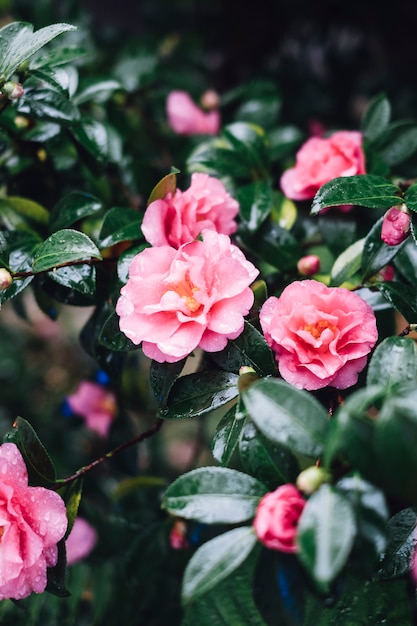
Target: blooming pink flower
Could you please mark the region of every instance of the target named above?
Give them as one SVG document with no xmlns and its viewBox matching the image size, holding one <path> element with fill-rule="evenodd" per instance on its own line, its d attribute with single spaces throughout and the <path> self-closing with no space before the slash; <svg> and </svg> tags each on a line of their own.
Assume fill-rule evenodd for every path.
<svg viewBox="0 0 417 626">
<path fill-rule="evenodd" d="M 329 138 L 312 137 L 306 141 L 297 153 L 295 166 L 286 170 L 281 177 L 281 189 L 288 198 L 295 200 L 305 200 L 312 199 L 320 187 L 336 177 L 357 175 L 365 173 L 365 158 L 362 146 L 362 136 L 360 132 L 354 131 L 339 131 L 334 133 Z"/>
<path fill-rule="evenodd" d="M 88 523 L 83 517 L 77 517 L 74 522 L 72 529 L 66 540 L 66 551 L 67 563 L 71 565 L 89 555 L 97 543 L 97 535 L 96 531 L 92 525 Z"/>
<path fill-rule="evenodd" d="M 166 106 L 169 124 L 173 131 L 181 135 L 196 135 L 200 134 L 213 135 L 218 134 L 220 127 L 220 113 L 216 110 L 205 112 L 197 106 L 188 93 L 184 91 L 173 91 L 168 96 Z"/>
<path fill-rule="evenodd" d="M 375 316 L 371 307 L 358 295 L 344 288 L 330 288 L 319 282 L 312 280 L 294 281 L 285 288 L 280 297 L 270 297 L 264 304 L 260 312 L 260 322 L 267 342 L 275 352 L 280 373 L 285 380 L 296 387 L 312 390 L 330 386 L 340 389 L 344 389 L 355 384 L 359 373 L 366 365 L 368 355 L 378 338 Z"/>
<path fill-rule="evenodd" d="M 29 487 L 27 469 L 18 447 L 12 443 L 5 443 L 0 446 L 0 600 L 8 598 L 21 599 L 28 596 L 33 592 L 40 593 L 45 590 L 47 582 L 47 567 L 56 566 L 58 555 L 57 544 L 63 538 L 67 528 L 66 508 L 63 500 L 56 492 L 42 487 Z"/>
<path fill-rule="evenodd" d="M 209 352 L 220 351 L 226 346 L 228 339 L 234 339 L 243 331 L 244 316 L 248 314 L 254 299 L 253 293 L 249 286 L 259 273 L 227 236 L 210 230 L 203 230 L 202 239 L 184 244 L 177 250 L 168 246 L 145 249 L 132 260 L 129 269 L 129 280 L 121 290 L 121 295 L 116 306 L 121 331 L 137 345 L 142 343 L 143 352 L 150 358 L 160 362 L 176 362 L 187 356 L 197 347 Z"/>
<path fill-rule="evenodd" d="M 404 205 L 400 207 L 392 207 L 385 213 L 382 225 L 381 234 L 381 238 L 387 245 L 394 246 L 398 245 L 404 241 L 409 236 L 410 232 L 411 217 Z"/>
<path fill-rule="evenodd" d="M 149 204 L 145 212 L 142 224 L 142 231 L 145 238 L 151 245 L 156 246 L 170 245 L 176 248 L 197 238 L 203 229 L 210 229 L 228 235 L 234 233 L 237 228 L 235 218 L 239 210 L 239 204 L 227 191 L 222 182 L 216 178 L 202 173 L 194 173 L 191 178 L 190 188 L 183 192 L 177 188 L 174 194 L 168 193 L 165 199 L 159 199 Z"/>
<path fill-rule="evenodd" d="M 87 381 L 82 381 L 75 392 L 67 397 L 67 401 L 72 411 L 85 418 L 87 427 L 88 428 L 103 437 L 107 436 L 111 423 L 115 416 L 117 408 L 116 399 L 113 392 L 96 383 Z"/>
<path fill-rule="evenodd" d="M 256 512 L 254 522 L 254 526 L 255 532 L 259 540 L 267 547 L 276 550 L 288 553 L 295 553 L 297 550 L 296 540 L 298 523 L 306 502 L 294 485 L 290 484 L 286 484 L 279 487 L 273 492 L 268 493 L 260 499 Z"/>
<path fill-rule="evenodd" d="M 307 255 L 307 256 L 300 258 L 297 265 L 298 272 L 302 275 L 307 276 L 311 276 L 319 272 L 321 263 L 319 257 L 315 255 Z"/>
</svg>

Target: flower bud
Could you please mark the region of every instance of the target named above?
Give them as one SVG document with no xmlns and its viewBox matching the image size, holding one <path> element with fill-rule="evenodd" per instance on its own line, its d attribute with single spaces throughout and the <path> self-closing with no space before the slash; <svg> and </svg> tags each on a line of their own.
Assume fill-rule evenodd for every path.
<svg viewBox="0 0 417 626">
<path fill-rule="evenodd" d="M 7 81 L 3 86 L 1 90 L 3 94 L 7 96 L 11 100 L 15 100 L 19 98 L 24 94 L 24 90 L 21 84 L 17 82 Z"/>
<path fill-rule="evenodd" d="M 308 495 L 309 495 L 316 491 L 323 483 L 328 482 L 330 476 L 322 467 L 311 466 L 302 471 L 298 476 L 296 481 L 296 485 L 299 490 Z"/>
<path fill-rule="evenodd" d="M 392 207 L 385 213 L 382 225 L 381 236 L 382 241 L 390 246 L 395 246 L 400 244 L 409 236 L 411 217 L 405 204 L 398 206 Z"/>
<path fill-rule="evenodd" d="M 201 99 L 201 104 L 206 110 L 210 110 L 217 109 L 220 103 L 220 98 L 216 91 L 212 90 L 207 90 L 202 94 Z"/>
<path fill-rule="evenodd" d="M 13 284 L 13 279 L 11 275 L 8 270 L 4 268 L 0 268 L 0 290 L 4 290 L 11 286 L 12 282 Z"/>
<path fill-rule="evenodd" d="M 298 261 L 297 266 L 298 272 L 302 275 L 307 276 L 311 276 L 319 272 L 320 268 L 320 258 L 315 255 L 310 255 L 303 257 Z"/>
</svg>

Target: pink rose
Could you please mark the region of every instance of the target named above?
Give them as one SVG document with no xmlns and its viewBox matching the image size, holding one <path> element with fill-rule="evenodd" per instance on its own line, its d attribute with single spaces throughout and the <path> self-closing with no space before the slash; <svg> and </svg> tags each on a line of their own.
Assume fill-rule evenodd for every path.
<svg viewBox="0 0 417 626">
<path fill-rule="evenodd" d="M 375 316 L 371 307 L 356 294 L 344 288 L 330 288 L 319 282 L 312 280 L 294 281 L 285 288 L 280 297 L 270 297 L 264 304 L 260 312 L 260 321 L 266 341 L 275 352 L 281 376 L 288 382 L 296 387 L 313 391 L 330 385 L 341 390 L 356 384 L 359 373 L 366 365 L 368 355 L 378 338 Z"/>
<path fill-rule="evenodd" d="M 186 191 L 176 190 L 174 196 L 170 193 L 163 199 L 156 200 L 147 207 L 142 224 L 142 231 L 145 238 L 151 245 L 156 246 L 170 245 L 176 248 L 197 238 L 203 229 L 210 229 L 228 235 L 234 233 L 237 229 L 235 218 L 239 210 L 239 204 L 227 191 L 222 182 L 218 179 L 202 173 L 193 173 L 190 186 Z"/>
<path fill-rule="evenodd" d="M 82 381 L 75 392 L 67 397 L 68 404 L 73 412 L 85 418 L 87 428 L 95 432 L 99 435 L 103 437 L 107 436 L 111 423 L 115 416 L 117 408 L 116 399 L 113 392 L 96 383 L 87 381 Z"/>
<path fill-rule="evenodd" d="M 89 555 L 97 543 L 97 535 L 96 531 L 92 525 L 88 523 L 83 517 L 77 517 L 71 530 L 71 531 L 66 540 L 66 553 L 68 565 L 71 565 Z"/>
<path fill-rule="evenodd" d="M 390 246 L 395 246 L 400 244 L 409 236 L 410 232 L 411 217 L 405 205 L 400 206 L 402 207 L 392 207 L 385 213 L 382 225 L 381 234 L 381 238 L 383 242 Z"/>
<path fill-rule="evenodd" d="M 295 166 L 286 170 L 281 177 L 281 189 L 288 198 L 295 200 L 305 200 L 312 199 L 320 187 L 331 180 L 338 177 L 365 174 L 365 158 L 362 146 L 362 136 L 360 132 L 352 131 L 337 131 L 327 138 L 313 137 L 307 140 L 297 153 Z"/>
<path fill-rule="evenodd" d="M 29 596 L 32 592 L 40 593 L 45 590 L 47 582 L 47 568 L 55 566 L 58 558 L 57 543 L 64 537 L 67 527 L 66 507 L 63 500 L 56 492 L 42 487 L 29 487 L 26 465 L 17 446 L 12 443 L 5 443 L 0 446 L 0 539 L 1 543 L 0 560 L 0 601 L 7 598 L 20 599 Z"/>
<path fill-rule="evenodd" d="M 176 362 L 187 356 L 197 347 L 209 352 L 220 351 L 226 346 L 228 339 L 234 339 L 243 331 L 244 319 L 253 304 L 254 296 L 249 286 L 259 273 L 227 236 L 206 229 L 202 234 L 202 239 L 184 244 L 177 250 L 168 246 L 148 248 L 137 255 L 130 264 L 128 282 L 121 290 L 121 295 L 116 306 L 121 331 L 137 345 L 141 343 L 144 354 L 159 362 Z"/>
<path fill-rule="evenodd" d="M 173 131 L 181 135 L 196 135 L 200 134 L 215 135 L 219 133 L 220 125 L 220 113 L 216 110 L 205 112 L 197 106 L 188 93 L 184 91 L 173 91 L 168 96 L 166 106 L 169 124 Z"/>
<path fill-rule="evenodd" d="M 256 512 L 254 522 L 254 526 L 255 532 L 259 540 L 268 548 L 288 553 L 293 553 L 297 552 L 297 547 L 296 542 L 298 523 L 306 502 L 294 485 L 290 484 L 286 484 L 279 487 L 273 492 L 268 493 L 260 499 Z"/>
</svg>

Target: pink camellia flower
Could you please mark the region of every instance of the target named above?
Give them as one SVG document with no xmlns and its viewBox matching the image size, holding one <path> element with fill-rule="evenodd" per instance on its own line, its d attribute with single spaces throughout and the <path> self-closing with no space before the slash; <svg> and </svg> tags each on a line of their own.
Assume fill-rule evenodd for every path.
<svg viewBox="0 0 417 626">
<path fill-rule="evenodd" d="M 404 241 L 409 236 L 410 232 L 411 217 L 405 205 L 403 205 L 396 207 L 392 207 L 385 213 L 382 225 L 381 234 L 381 238 L 387 245 L 394 246 L 398 245 Z"/>
<path fill-rule="evenodd" d="M 4 443 L 0 447 L 0 600 L 8 598 L 19 600 L 28 596 L 33 592 L 40 593 L 45 590 L 47 582 L 47 568 L 56 566 L 58 555 L 57 544 L 64 537 L 67 527 L 66 507 L 63 500 L 56 492 L 45 488 L 28 486 L 28 476 L 26 466 L 18 447 L 12 443 Z"/>
<path fill-rule="evenodd" d="M 365 174 L 365 158 L 362 146 L 362 136 L 360 132 L 354 131 L 337 131 L 327 138 L 317 137 L 312 137 L 306 141 L 297 153 L 295 166 L 286 170 L 281 177 L 281 189 L 286 196 L 293 200 L 305 200 L 312 199 L 320 187 L 331 180 L 338 177 Z"/>
<path fill-rule="evenodd" d="M 356 384 L 359 372 L 366 366 L 367 357 L 377 340 L 378 336 L 374 311 L 361 297 L 345 288 L 330 288 L 314 280 L 294 281 L 285 288 L 280 297 L 270 297 L 264 304 L 260 312 L 260 322 L 267 342 L 275 353 L 280 373 L 285 380 L 296 387 L 311 390 L 332 386 L 338 389 L 344 389 Z"/>
<path fill-rule="evenodd" d="M 73 412 L 85 418 L 87 428 L 95 432 L 99 435 L 103 437 L 107 436 L 111 423 L 115 416 L 117 408 L 116 399 L 113 392 L 94 382 L 82 381 L 75 392 L 67 397 L 67 401 L 69 406 Z"/>
<path fill-rule="evenodd" d="M 221 351 L 226 345 L 228 340 L 236 338 L 243 331 L 244 319 L 253 304 L 254 296 L 249 286 L 259 273 L 227 236 L 210 230 L 203 230 L 202 239 L 184 244 L 177 250 L 169 246 L 164 246 L 145 249 L 132 260 L 129 269 L 129 280 L 121 290 L 121 295 L 116 306 L 121 331 L 137 345 L 141 343 L 144 354 L 159 362 L 176 362 L 187 356 L 197 347 L 209 352 Z"/>
<path fill-rule="evenodd" d="M 296 542 L 298 523 L 306 502 L 294 485 L 290 484 L 286 484 L 279 487 L 273 492 L 268 493 L 260 499 L 256 512 L 254 522 L 254 526 L 255 532 L 259 540 L 267 547 L 276 550 L 288 553 L 293 553 L 297 552 L 297 546 Z"/>
<path fill-rule="evenodd" d="M 174 194 L 168 193 L 165 199 L 158 199 L 149 204 L 145 212 L 142 224 L 142 231 L 145 238 L 151 245 L 157 246 L 169 245 L 176 248 L 197 238 L 203 229 L 209 229 L 229 236 L 237 230 L 235 218 L 239 210 L 239 204 L 227 191 L 222 182 L 216 178 L 202 173 L 193 173 L 190 186 L 186 191 L 176 190 Z"/>
<path fill-rule="evenodd" d="M 77 517 L 74 522 L 74 524 L 66 540 L 66 550 L 67 564 L 71 565 L 83 559 L 88 556 L 95 546 L 97 542 L 97 533 L 93 526 L 82 517 Z"/>
<path fill-rule="evenodd" d="M 197 135 L 202 134 L 211 135 L 215 135 L 219 133 L 220 125 L 220 113 L 216 110 L 205 112 L 197 106 L 188 93 L 184 91 L 173 91 L 168 96 L 166 106 L 169 124 L 173 131 L 181 135 Z"/>
</svg>

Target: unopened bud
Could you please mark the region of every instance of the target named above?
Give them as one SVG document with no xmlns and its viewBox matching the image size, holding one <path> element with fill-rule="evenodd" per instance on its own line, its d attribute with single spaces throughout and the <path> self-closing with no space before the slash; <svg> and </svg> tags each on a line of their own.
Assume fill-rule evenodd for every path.
<svg viewBox="0 0 417 626">
<path fill-rule="evenodd" d="M 21 115 L 17 115 L 14 120 L 14 123 L 17 129 L 22 130 L 27 128 L 30 124 L 29 120 L 25 117 Z"/>
<path fill-rule="evenodd" d="M 20 83 L 16 82 L 8 81 L 3 86 L 1 90 L 3 94 L 7 96 L 11 100 L 15 100 L 19 98 L 23 95 L 24 91 L 23 87 Z"/>
<path fill-rule="evenodd" d="M 307 276 L 311 276 L 319 272 L 320 268 L 320 258 L 315 255 L 310 255 L 303 257 L 298 261 L 297 266 L 298 272 L 302 275 Z"/>
<path fill-rule="evenodd" d="M 242 366 L 239 370 L 238 388 L 240 392 L 246 391 L 255 381 L 259 379 L 259 376 L 253 368 L 249 366 Z"/>
<path fill-rule="evenodd" d="M 382 225 L 381 236 L 382 241 L 390 246 L 395 246 L 400 244 L 409 236 L 410 230 L 411 217 L 405 204 L 398 206 L 392 207 L 385 213 Z"/>
<path fill-rule="evenodd" d="M 207 110 L 212 110 L 218 108 L 220 104 L 220 98 L 217 92 L 213 90 L 206 90 L 201 97 L 200 101 L 202 106 Z"/>
<path fill-rule="evenodd" d="M 0 268 L 0 290 L 4 290 L 10 287 L 13 282 L 13 278 L 8 270 L 4 268 Z"/>
<path fill-rule="evenodd" d="M 315 466 L 311 466 L 301 472 L 298 476 L 296 481 L 296 485 L 299 490 L 308 495 L 312 494 L 314 492 L 324 483 L 329 481 L 330 475 L 323 468 Z"/>
</svg>

